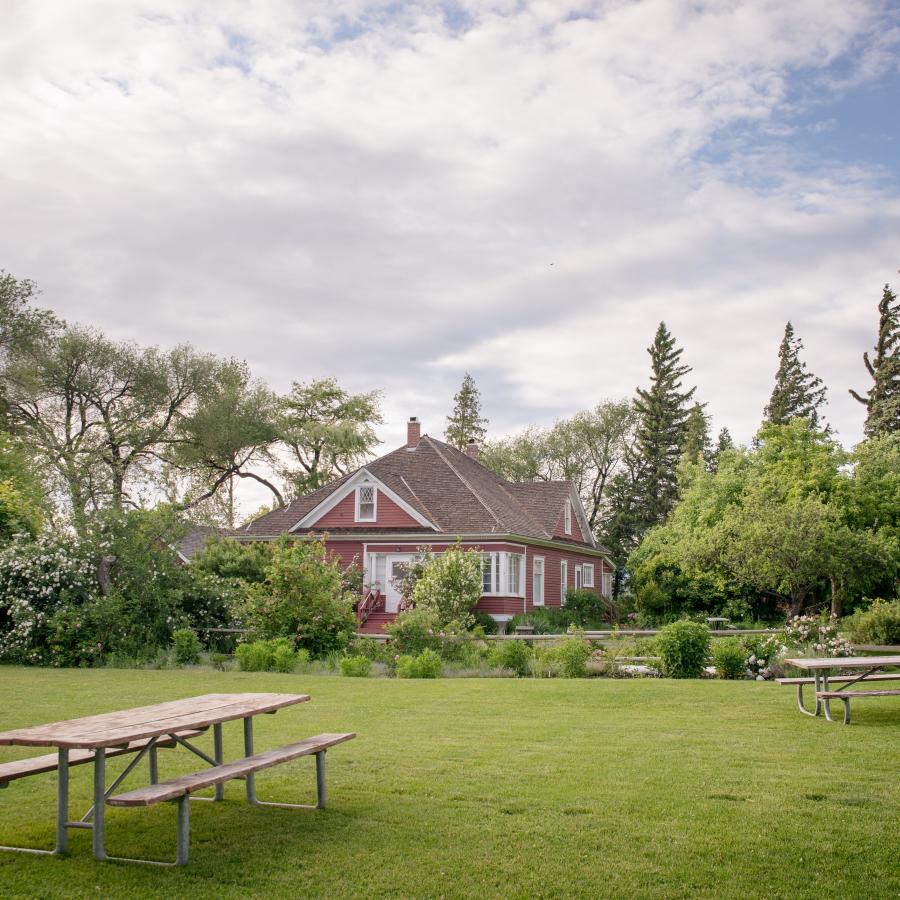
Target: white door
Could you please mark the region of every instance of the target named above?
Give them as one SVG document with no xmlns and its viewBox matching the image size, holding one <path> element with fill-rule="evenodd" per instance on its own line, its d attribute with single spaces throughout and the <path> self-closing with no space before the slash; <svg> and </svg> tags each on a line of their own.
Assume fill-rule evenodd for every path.
<svg viewBox="0 0 900 900">
<path fill-rule="evenodd" d="M 393 580 L 401 575 L 402 571 L 401 567 L 411 561 L 413 555 L 406 555 L 402 556 L 388 556 L 387 561 L 386 581 L 385 590 L 385 612 L 394 613 L 398 612 L 401 599 L 401 595 L 393 584 Z"/>
</svg>

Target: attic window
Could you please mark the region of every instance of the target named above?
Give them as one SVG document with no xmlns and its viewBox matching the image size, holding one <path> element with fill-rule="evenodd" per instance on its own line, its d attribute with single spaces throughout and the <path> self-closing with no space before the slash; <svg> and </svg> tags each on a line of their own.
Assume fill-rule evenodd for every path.
<svg viewBox="0 0 900 900">
<path fill-rule="evenodd" d="M 356 490 L 355 522 L 374 522 L 376 519 L 376 488 L 372 485 L 360 485 Z"/>
<path fill-rule="evenodd" d="M 570 499 L 566 499 L 564 510 L 564 533 L 571 536 L 572 530 L 572 505 Z"/>
</svg>

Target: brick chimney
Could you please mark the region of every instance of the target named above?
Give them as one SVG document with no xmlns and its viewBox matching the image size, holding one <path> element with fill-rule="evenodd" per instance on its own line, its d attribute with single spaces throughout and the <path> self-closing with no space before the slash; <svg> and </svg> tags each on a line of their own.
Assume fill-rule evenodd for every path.
<svg viewBox="0 0 900 900">
<path fill-rule="evenodd" d="M 421 424 L 417 417 L 411 416 L 407 424 L 407 450 L 415 450 L 418 446 L 420 440 L 421 430 Z"/>
<path fill-rule="evenodd" d="M 474 438 L 470 438 L 467 443 L 466 450 L 466 454 L 471 458 L 477 460 L 479 457 L 479 447 Z"/>
</svg>

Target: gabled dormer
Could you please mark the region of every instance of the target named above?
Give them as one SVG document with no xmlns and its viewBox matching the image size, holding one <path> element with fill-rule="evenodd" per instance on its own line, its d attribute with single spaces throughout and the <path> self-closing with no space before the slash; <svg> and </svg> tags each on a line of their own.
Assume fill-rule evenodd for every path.
<svg viewBox="0 0 900 900">
<path fill-rule="evenodd" d="M 564 497 L 553 537 L 593 545 L 594 542 L 580 498 L 571 490 L 568 495 Z"/>
<path fill-rule="evenodd" d="M 363 530 L 386 528 L 438 529 L 420 511 L 367 469 L 363 468 L 341 484 L 303 517 L 290 531 L 297 531 L 307 529 L 323 530 L 357 528 Z"/>
</svg>

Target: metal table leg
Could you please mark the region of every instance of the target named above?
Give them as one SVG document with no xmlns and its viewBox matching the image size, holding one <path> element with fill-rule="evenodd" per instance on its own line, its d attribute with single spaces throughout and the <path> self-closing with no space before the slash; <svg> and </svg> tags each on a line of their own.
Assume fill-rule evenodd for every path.
<svg viewBox="0 0 900 900">
<path fill-rule="evenodd" d="M 68 797 L 69 775 L 69 752 L 67 748 L 58 748 L 57 788 L 57 811 L 55 853 L 60 854 L 66 853 L 68 849 Z"/>
<path fill-rule="evenodd" d="M 244 749 L 245 757 L 249 757 L 253 755 L 253 726 L 252 717 L 246 717 L 243 719 L 244 741 Z M 246 776 L 246 794 L 248 803 L 255 805 L 257 802 L 255 788 L 255 775 L 251 773 Z"/>
<path fill-rule="evenodd" d="M 94 800 L 92 830 L 92 841 L 94 857 L 99 860 L 106 860 L 105 842 L 105 770 L 106 752 L 104 747 L 94 749 L 94 787 L 93 794 Z"/>
<path fill-rule="evenodd" d="M 222 765 L 224 761 L 223 736 L 221 723 L 213 724 L 214 756 L 217 765 Z M 221 783 L 214 786 L 214 800 L 219 801 L 224 800 L 224 784 Z"/>
</svg>

